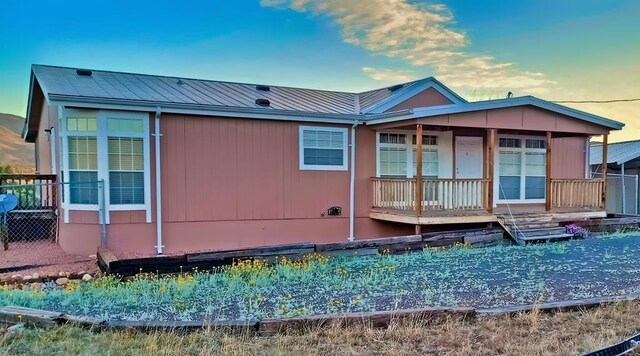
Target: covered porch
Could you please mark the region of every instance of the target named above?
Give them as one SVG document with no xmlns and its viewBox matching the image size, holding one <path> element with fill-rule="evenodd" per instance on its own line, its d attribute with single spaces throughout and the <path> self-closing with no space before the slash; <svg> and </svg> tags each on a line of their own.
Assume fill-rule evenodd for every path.
<svg viewBox="0 0 640 356">
<path fill-rule="evenodd" d="M 588 144 L 588 137 L 597 133 L 550 131 L 486 127 L 460 127 L 428 124 L 427 120 L 414 120 L 414 124 L 396 123 L 377 126 L 377 176 L 371 178 L 372 200 L 370 215 L 372 219 L 415 225 L 417 233 L 421 233 L 421 225 L 498 222 L 507 214 L 528 215 L 543 215 L 558 221 L 565 221 L 606 216 L 605 188 L 606 170 L 601 178 L 587 178 L 588 168 L 586 162 L 581 174 L 574 174 L 569 178 L 562 171 L 564 162 L 557 162 L 553 171 L 554 159 L 560 154 L 587 162 L 587 153 L 582 149 L 567 153 L 564 146 L 554 147 L 554 143 L 564 138 L 578 138 Z M 408 162 L 413 154 L 413 171 L 407 161 L 407 177 L 385 175 L 384 161 L 386 154 L 379 147 L 393 146 L 379 136 L 387 132 L 406 132 L 408 137 L 413 137 L 413 143 L 408 140 Z M 425 169 L 425 165 L 433 165 L 429 158 L 425 159 L 424 154 L 440 158 L 437 169 Z M 603 160 L 605 160 L 608 132 L 602 134 L 604 143 Z M 437 144 L 432 135 L 438 138 Z M 440 150 L 434 155 L 434 149 Z"/>
</svg>

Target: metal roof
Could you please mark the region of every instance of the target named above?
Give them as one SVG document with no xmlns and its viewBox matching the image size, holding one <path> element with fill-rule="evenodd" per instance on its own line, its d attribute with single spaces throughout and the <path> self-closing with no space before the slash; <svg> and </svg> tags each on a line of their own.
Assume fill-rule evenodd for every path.
<svg viewBox="0 0 640 356">
<path fill-rule="evenodd" d="M 256 89 L 259 84 L 253 84 L 153 75 L 96 70 L 88 70 L 92 75 L 79 75 L 76 68 L 41 65 L 32 65 L 32 72 L 49 98 L 63 98 L 67 100 L 106 100 L 133 103 L 175 104 L 198 105 L 213 107 L 260 108 L 255 99 L 268 99 L 270 103 L 268 109 L 273 110 L 308 112 L 329 114 L 358 115 L 363 112 L 381 112 L 385 110 L 375 110 L 376 105 L 402 99 L 416 94 L 415 90 L 425 85 L 433 86 L 455 103 L 467 102 L 464 99 L 432 77 L 359 93 L 265 85 L 270 90 L 266 91 Z"/>
<path fill-rule="evenodd" d="M 258 90 L 255 84 L 238 83 L 174 77 L 95 70 L 88 76 L 78 75 L 75 68 L 34 65 L 33 72 L 48 97 L 60 97 L 80 99 L 98 99 L 137 103 L 191 104 L 195 105 L 249 108 L 259 108 L 255 99 L 269 99 L 271 110 L 282 110 L 339 114 L 356 114 L 356 93 L 295 88 L 279 86 L 269 86 L 269 91 Z"/>
<path fill-rule="evenodd" d="M 51 105 L 141 111 L 158 111 L 173 113 L 221 116 L 350 124 L 357 120 L 369 124 L 397 121 L 413 118 L 522 105 L 532 105 L 613 129 L 621 129 L 625 124 L 532 97 L 525 97 L 474 102 L 470 103 L 432 77 L 360 93 L 354 93 L 269 85 L 267 90 L 260 90 L 253 84 L 97 70 L 80 70 L 75 68 L 41 65 L 33 65 L 31 79 L 27 118 L 23 137 L 31 143 L 36 139 L 42 95 Z M 435 89 L 450 100 L 453 104 L 388 112 L 390 108 L 430 87 Z M 257 99 L 268 99 L 268 105 L 258 105 Z"/>
<path fill-rule="evenodd" d="M 636 141 L 631 141 L 612 143 L 607 144 L 607 163 L 612 164 L 619 164 L 625 163 L 640 157 L 640 140 L 634 140 Z M 597 165 L 602 164 L 602 143 L 592 143 L 590 146 L 590 165 Z"/>
</svg>

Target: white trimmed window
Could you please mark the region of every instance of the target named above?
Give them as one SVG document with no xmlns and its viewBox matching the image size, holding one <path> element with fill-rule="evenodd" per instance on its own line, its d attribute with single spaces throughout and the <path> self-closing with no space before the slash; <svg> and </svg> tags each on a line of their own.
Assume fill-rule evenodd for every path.
<svg viewBox="0 0 640 356">
<path fill-rule="evenodd" d="M 378 152 L 377 157 L 378 176 L 383 177 L 413 177 L 417 174 L 416 136 L 408 133 L 396 132 L 379 132 L 377 148 Z M 438 177 L 438 135 L 423 134 L 422 157 L 422 177 Z M 411 137 L 410 141 L 406 138 Z"/>
<path fill-rule="evenodd" d="M 95 110 L 63 109 L 61 113 L 61 139 L 62 177 L 66 183 L 63 196 L 63 206 L 65 210 L 65 221 L 69 220 L 66 214 L 66 210 L 98 210 L 102 199 L 107 212 L 115 210 L 147 210 L 147 222 L 151 221 L 150 187 L 149 126 L 149 116 L 145 113 Z M 104 195 L 98 190 L 98 181 L 104 181 Z M 106 214 L 108 224 L 109 214 Z"/>
<path fill-rule="evenodd" d="M 499 137 L 498 159 L 499 187 L 499 199 L 503 201 L 540 201 L 545 198 L 546 182 L 546 139 L 533 137 L 507 137 Z"/>
<path fill-rule="evenodd" d="M 299 166 L 300 170 L 347 170 L 348 156 L 347 128 L 300 126 L 299 131 Z"/>
<path fill-rule="evenodd" d="M 114 205 L 133 204 L 144 204 L 144 161 L 143 138 L 119 137 L 108 137 L 108 144 L 109 166 L 109 179 L 110 185 L 109 190 L 110 200 L 110 204 Z"/>
</svg>

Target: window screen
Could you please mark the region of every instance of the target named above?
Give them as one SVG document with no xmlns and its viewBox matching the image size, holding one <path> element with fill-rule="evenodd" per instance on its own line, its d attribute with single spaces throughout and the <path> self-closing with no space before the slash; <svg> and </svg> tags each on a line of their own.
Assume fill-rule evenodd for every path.
<svg viewBox="0 0 640 356">
<path fill-rule="evenodd" d="M 109 137 L 108 142 L 110 197 L 110 204 L 116 205 L 121 204 L 144 204 L 144 157 L 143 138 L 119 137 Z"/>
<path fill-rule="evenodd" d="M 88 136 L 84 137 L 68 137 L 68 144 L 69 174 L 69 182 L 70 202 L 73 204 L 89 204 L 93 205 L 98 204 L 97 171 L 98 162 L 97 161 L 97 138 Z"/>
<path fill-rule="evenodd" d="M 407 173 L 407 149 L 398 147 L 380 147 L 379 158 L 380 175 L 383 176 L 391 177 L 395 176 L 406 177 Z"/>
<path fill-rule="evenodd" d="M 521 162 L 521 153 L 517 151 L 501 151 L 499 154 L 499 192 L 501 199 L 520 199 Z"/>
<path fill-rule="evenodd" d="M 525 199 L 542 199 L 545 197 L 546 181 L 546 153 L 534 152 L 525 152 Z"/>
<path fill-rule="evenodd" d="M 302 132 L 302 163 L 301 168 L 305 168 L 309 169 L 312 167 L 331 169 L 346 169 L 346 129 L 330 129 L 330 130 L 319 128 L 301 128 Z"/>
</svg>

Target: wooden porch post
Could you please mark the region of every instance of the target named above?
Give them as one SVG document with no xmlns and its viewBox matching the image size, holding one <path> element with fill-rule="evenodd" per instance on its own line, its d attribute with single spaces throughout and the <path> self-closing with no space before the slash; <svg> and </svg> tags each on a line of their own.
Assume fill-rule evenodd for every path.
<svg viewBox="0 0 640 356">
<path fill-rule="evenodd" d="M 422 132 L 423 132 L 421 124 L 417 124 L 416 133 L 416 172 L 415 205 L 415 209 L 416 215 L 419 219 L 422 213 Z M 420 224 L 416 224 L 415 229 L 417 234 L 421 234 L 421 228 Z"/>
<path fill-rule="evenodd" d="M 552 133 L 548 131 L 546 134 L 546 186 L 545 193 L 546 191 L 545 198 L 545 211 L 550 212 L 552 207 L 552 203 L 551 180 L 551 167 L 552 161 L 551 157 L 552 137 Z"/>
<path fill-rule="evenodd" d="M 608 157 L 608 134 L 603 134 L 602 153 L 602 179 L 603 181 L 601 203 L 601 208 L 606 209 L 606 184 L 608 165 L 607 167 Z"/>
<path fill-rule="evenodd" d="M 488 156 L 487 173 L 489 181 L 488 194 L 488 208 L 489 213 L 493 213 L 494 197 L 494 165 L 495 149 L 496 129 L 488 129 L 487 136 L 488 152 Z"/>
</svg>

